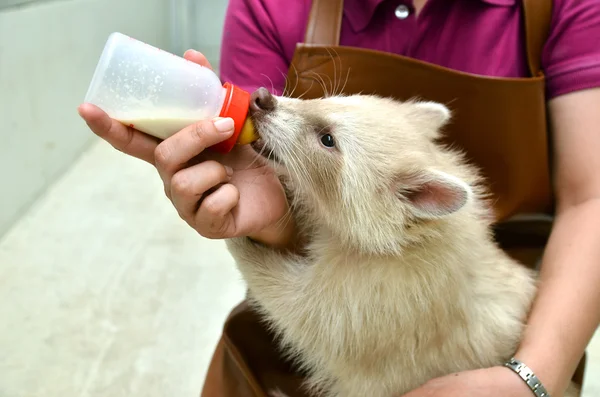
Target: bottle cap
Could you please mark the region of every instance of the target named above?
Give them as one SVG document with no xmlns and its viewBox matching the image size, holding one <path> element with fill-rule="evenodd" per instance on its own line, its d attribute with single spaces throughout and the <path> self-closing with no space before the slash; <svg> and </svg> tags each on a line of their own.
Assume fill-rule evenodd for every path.
<svg viewBox="0 0 600 397">
<path fill-rule="evenodd" d="M 259 137 L 255 129 L 251 118 L 247 118 L 244 124 L 238 137 L 237 144 L 242 145 L 251 143 L 259 139 Z"/>
<path fill-rule="evenodd" d="M 232 118 L 234 122 L 235 128 L 233 135 L 226 140 L 212 146 L 211 149 L 221 153 L 228 153 L 234 147 L 245 124 L 249 108 L 250 100 L 250 93 L 228 82 L 222 86 L 227 89 L 225 100 L 219 116 Z"/>
</svg>

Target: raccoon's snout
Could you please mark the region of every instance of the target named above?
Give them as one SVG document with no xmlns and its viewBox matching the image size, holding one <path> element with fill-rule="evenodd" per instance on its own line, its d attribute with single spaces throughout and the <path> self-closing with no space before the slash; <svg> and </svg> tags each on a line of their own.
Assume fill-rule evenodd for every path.
<svg viewBox="0 0 600 397">
<path fill-rule="evenodd" d="M 255 91 L 251 94 L 250 105 L 250 111 L 251 115 L 255 115 L 272 111 L 275 110 L 276 100 L 272 94 L 265 88 L 261 87 Z"/>
</svg>

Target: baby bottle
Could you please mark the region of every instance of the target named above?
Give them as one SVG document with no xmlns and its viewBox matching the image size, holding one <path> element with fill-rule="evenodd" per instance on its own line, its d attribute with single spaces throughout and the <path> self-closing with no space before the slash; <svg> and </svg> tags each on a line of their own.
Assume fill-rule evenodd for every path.
<svg viewBox="0 0 600 397">
<path fill-rule="evenodd" d="M 229 83 L 222 84 L 217 76 L 212 70 L 117 32 L 111 34 L 102 53 L 86 95 L 85 102 L 96 105 L 108 114 L 111 118 L 157 138 L 164 139 L 185 127 L 203 119 L 211 119 L 218 116 L 232 118 L 235 123 L 235 132 L 229 139 L 210 148 L 222 153 L 228 152 L 237 144 L 247 144 L 257 139 L 248 114 L 250 98 L 249 93 Z"/>
</svg>

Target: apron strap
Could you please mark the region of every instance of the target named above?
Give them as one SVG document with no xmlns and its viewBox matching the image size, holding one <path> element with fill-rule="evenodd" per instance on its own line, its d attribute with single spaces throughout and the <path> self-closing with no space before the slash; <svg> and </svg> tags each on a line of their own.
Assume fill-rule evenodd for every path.
<svg viewBox="0 0 600 397">
<path fill-rule="evenodd" d="M 552 0 L 522 0 L 525 26 L 527 56 L 529 69 L 532 76 L 538 76 L 542 74 L 541 65 L 541 58 L 545 42 L 549 32 L 552 15 Z M 339 46 L 341 26 L 343 13 L 343 0 L 313 0 L 309 16 L 304 44 L 323 46 Z"/>
<path fill-rule="evenodd" d="M 523 7 L 528 64 L 530 72 L 532 76 L 539 76 L 543 74 L 541 67 L 541 59 L 544 46 L 549 33 L 551 23 L 553 0 L 523 0 Z"/>
<path fill-rule="evenodd" d="M 313 0 L 305 37 L 305 43 L 309 45 L 328 46 L 339 46 L 343 11 L 343 0 Z"/>
</svg>

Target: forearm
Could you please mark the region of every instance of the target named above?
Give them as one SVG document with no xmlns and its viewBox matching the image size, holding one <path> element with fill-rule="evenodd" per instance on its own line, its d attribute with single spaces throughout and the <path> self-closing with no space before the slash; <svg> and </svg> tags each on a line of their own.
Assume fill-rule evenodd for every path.
<svg viewBox="0 0 600 397">
<path fill-rule="evenodd" d="M 600 245 L 597 240 L 600 235 L 600 199 L 587 201 L 564 210 L 557 217 L 543 260 L 540 276 L 540 287 L 529 318 L 527 328 L 521 345 L 515 355 L 531 367 L 545 385 L 552 396 L 561 396 L 566 387 L 600 321 Z"/>
</svg>

